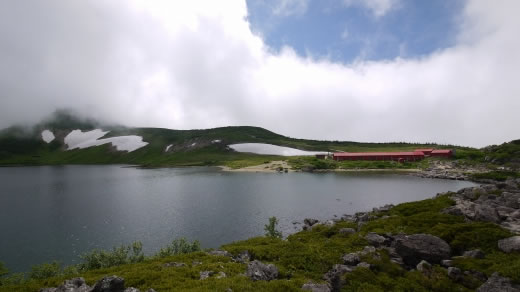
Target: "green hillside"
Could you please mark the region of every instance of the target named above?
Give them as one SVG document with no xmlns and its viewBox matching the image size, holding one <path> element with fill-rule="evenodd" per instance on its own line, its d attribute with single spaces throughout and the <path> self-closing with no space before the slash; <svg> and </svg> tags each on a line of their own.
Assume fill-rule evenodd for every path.
<svg viewBox="0 0 520 292">
<path fill-rule="evenodd" d="M 59 111 L 50 118 L 32 127 L 25 127 L 15 126 L 0 131 L 0 165 L 45 165 L 68 164 L 133 164 L 145 166 L 174 166 L 227 165 L 234 167 L 260 164 L 265 161 L 286 159 L 282 157 L 238 153 L 230 149 L 226 145 L 237 143 L 265 143 L 296 148 L 301 150 L 322 151 L 348 151 L 352 152 L 367 151 L 396 151 L 411 150 L 422 147 L 448 148 L 456 148 L 460 155 L 473 154 L 477 158 L 483 158 L 481 151 L 475 149 L 443 145 L 398 143 L 368 143 L 308 140 L 286 137 L 258 127 L 244 126 L 226 127 L 198 130 L 176 130 L 157 128 L 130 128 L 119 126 L 107 125 L 88 119 L 81 119 L 63 111 Z M 72 130 L 79 129 L 83 131 L 93 130 L 99 128 L 110 132 L 103 138 L 127 135 L 140 135 L 148 145 L 133 152 L 117 151 L 109 144 L 90 148 L 67 151 L 64 139 Z M 51 130 L 56 137 L 55 141 L 47 144 L 41 138 L 42 130 Z M 165 152 L 167 145 L 172 145 L 172 151 Z M 220 143 L 211 143 L 218 139 Z"/>
</svg>

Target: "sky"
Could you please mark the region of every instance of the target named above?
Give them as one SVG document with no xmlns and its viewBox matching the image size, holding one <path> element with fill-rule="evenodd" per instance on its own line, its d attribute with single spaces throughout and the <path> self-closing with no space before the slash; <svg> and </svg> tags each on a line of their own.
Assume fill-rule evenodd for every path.
<svg viewBox="0 0 520 292">
<path fill-rule="evenodd" d="M 7 0 L 0 3 L 0 129 L 18 123 L 38 122 L 57 109 L 66 108 L 103 121 L 131 126 L 188 129 L 238 125 L 260 126 L 291 137 L 317 139 L 374 142 L 431 142 L 479 147 L 520 138 L 520 83 L 517 78 L 520 65 L 520 18 L 516 15 L 520 8 L 520 0 L 442 0 L 430 1 L 408 0 L 232 0 L 225 1 L 103 0 L 68 1 L 56 0 Z"/>
</svg>

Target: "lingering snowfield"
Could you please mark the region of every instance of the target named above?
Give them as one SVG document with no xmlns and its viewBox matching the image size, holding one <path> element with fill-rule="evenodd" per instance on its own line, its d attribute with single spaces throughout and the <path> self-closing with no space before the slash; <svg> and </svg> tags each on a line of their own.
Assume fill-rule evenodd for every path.
<svg viewBox="0 0 520 292">
<path fill-rule="evenodd" d="M 80 131 L 82 130 L 75 130 L 69 133 L 65 138 L 65 144 L 67 144 L 68 148 L 67 150 L 78 149 L 82 149 L 95 146 L 98 146 L 110 143 L 115 146 L 118 151 L 125 151 L 132 152 L 149 144 L 143 141 L 143 137 L 134 135 L 126 136 L 112 137 L 103 139 L 99 139 L 106 135 L 108 131 L 105 132 L 100 129 L 96 129 L 91 131 L 85 132 Z"/>
<path fill-rule="evenodd" d="M 55 138 L 54 133 L 49 130 L 43 130 L 41 134 L 43 140 L 47 143 L 48 143 L 52 142 Z"/>
<path fill-rule="evenodd" d="M 241 144 L 233 144 L 229 145 L 230 148 L 238 152 L 243 152 L 259 154 L 266 155 L 294 156 L 310 156 L 318 154 L 324 154 L 328 152 L 310 151 L 306 151 L 288 147 L 274 145 L 270 144 L 256 143 L 243 143 Z"/>
<path fill-rule="evenodd" d="M 70 150 L 78 148 L 82 149 L 87 147 L 82 147 L 83 144 L 87 144 L 97 140 L 102 137 L 106 135 L 109 131 L 105 132 L 100 129 L 96 129 L 91 131 L 85 132 L 80 131 L 82 130 L 73 130 L 65 137 L 64 142 L 68 146 L 68 150 Z"/>
<path fill-rule="evenodd" d="M 173 145 L 174 144 L 171 144 L 167 146 L 165 150 L 165 152 L 168 152 L 169 150 Z"/>
</svg>

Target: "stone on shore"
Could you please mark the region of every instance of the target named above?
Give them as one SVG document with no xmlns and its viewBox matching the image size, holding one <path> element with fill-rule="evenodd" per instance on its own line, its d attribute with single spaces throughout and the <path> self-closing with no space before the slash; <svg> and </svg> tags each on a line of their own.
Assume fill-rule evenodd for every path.
<svg viewBox="0 0 520 292">
<path fill-rule="evenodd" d="M 395 237 L 394 246 L 396 252 L 402 257 L 405 264 L 414 268 L 422 259 L 428 261 L 429 263 L 438 264 L 443 260 L 450 258 L 451 250 L 450 246 L 443 240 L 435 236 L 427 234 L 415 234 L 411 235 L 401 235 Z"/>
<path fill-rule="evenodd" d="M 503 239 L 498 241 L 498 248 L 504 252 L 509 253 L 516 251 L 520 251 L 520 236 L 514 236 L 509 238 Z"/>
<path fill-rule="evenodd" d="M 246 275 L 254 281 L 264 280 L 265 281 L 270 281 L 276 279 L 278 276 L 278 271 L 277 267 L 272 264 L 267 264 L 267 265 L 257 260 L 256 260 L 249 263 L 247 268 Z"/>
</svg>

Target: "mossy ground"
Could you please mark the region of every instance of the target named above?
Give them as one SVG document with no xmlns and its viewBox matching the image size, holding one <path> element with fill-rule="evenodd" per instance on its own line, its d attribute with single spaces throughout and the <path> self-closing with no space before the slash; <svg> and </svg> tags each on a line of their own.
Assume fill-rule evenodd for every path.
<svg viewBox="0 0 520 292">
<path fill-rule="evenodd" d="M 454 203 L 445 195 L 436 198 L 398 205 L 389 211 L 375 214 L 377 218 L 362 226 L 360 232 L 348 235 L 339 233 L 339 229 L 346 227 L 356 227 L 355 223 L 341 222 L 332 227 L 318 226 L 309 231 L 302 231 L 291 235 L 286 239 L 258 237 L 225 245 L 221 248 L 235 254 L 248 249 L 253 258 L 263 262 L 276 264 L 280 272 L 279 279 L 269 282 L 261 281 L 253 282 L 244 275 L 246 264 L 234 263 L 229 257 L 211 256 L 203 252 L 199 252 L 159 259 L 148 259 L 143 262 L 84 272 L 80 274 L 91 284 L 106 275 L 117 275 L 126 278 L 127 287 L 132 286 L 145 291 L 150 287 L 158 291 L 225 291 L 228 287 L 235 291 L 299 291 L 302 285 L 308 281 L 323 282 L 322 276 L 335 264 L 340 263 L 343 254 L 361 250 L 367 243 L 363 236 L 368 232 L 387 233 L 428 233 L 441 237 L 452 245 L 453 255 L 460 255 L 463 251 L 478 248 L 482 249 L 486 254 L 485 259 L 474 259 L 462 258 L 455 260 L 455 265 L 463 270 L 481 271 L 488 276 L 497 271 L 504 276 L 510 277 L 515 282 L 520 283 L 520 253 L 505 254 L 497 249 L 497 240 L 511 236 L 511 233 L 494 224 L 479 222 L 466 222 L 460 217 L 439 213 L 442 209 Z M 447 276 L 446 269 L 436 265 L 428 276 L 416 271 L 408 271 L 391 262 L 386 252 L 380 250 L 381 258 L 375 259 L 368 256 L 363 259 L 373 265 L 372 269 L 359 268 L 345 277 L 346 285 L 342 291 L 472 291 L 483 283 L 471 276 L 466 276 L 459 282 L 454 282 Z M 78 275 L 65 275 L 60 277 L 41 280 L 30 280 L 20 285 L 0 286 L 0 291 L 36 291 L 42 287 L 55 287 L 65 279 Z M 227 278 L 218 279 L 214 276 L 204 280 L 199 280 L 199 271 L 226 272 Z M 187 267 L 164 267 L 163 264 L 172 261 L 186 263 Z M 202 265 L 191 265 L 195 261 L 202 262 Z"/>
</svg>

